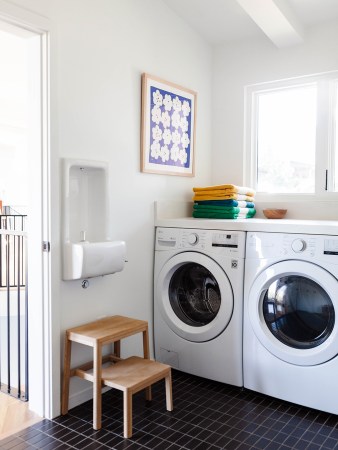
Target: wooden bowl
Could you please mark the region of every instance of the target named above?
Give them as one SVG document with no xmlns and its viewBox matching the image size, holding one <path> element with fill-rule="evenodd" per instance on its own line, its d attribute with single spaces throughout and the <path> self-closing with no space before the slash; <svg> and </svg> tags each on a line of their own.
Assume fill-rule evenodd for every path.
<svg viewBox="0 0 338 450">
<path fill-rule="evenodd" d="M 287 209 L 265 209 L 264 211 L 263 209 L 263 213 L 267 219 L 283 219 L 287 212 Z"/>
</svg>

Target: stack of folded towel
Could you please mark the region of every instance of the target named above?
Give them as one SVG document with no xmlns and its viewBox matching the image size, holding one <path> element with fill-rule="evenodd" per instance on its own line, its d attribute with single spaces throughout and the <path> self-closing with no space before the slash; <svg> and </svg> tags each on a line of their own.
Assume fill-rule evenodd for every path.
<svg viewBox="0 0 338 450">
<path fill-rule="evenodd" d="M 193 217 L 198 218 L 233 219 L 242 218 L 251 218 L 256 214 L 254 199 L 255 191 L 251 188 L 238 186 L 230 184 L 211 186 L 207 187 L 193 188 L 194 194 L 193 199 L 194 203 L 193 212 Z"/>
</svg>

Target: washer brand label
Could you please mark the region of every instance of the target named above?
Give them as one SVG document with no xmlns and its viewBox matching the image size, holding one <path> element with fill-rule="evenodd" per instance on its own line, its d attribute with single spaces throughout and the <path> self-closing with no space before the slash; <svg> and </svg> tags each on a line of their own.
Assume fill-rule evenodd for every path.
<svg viewBox="0 0 338 450">
<path fill-rule="evenodd" d="M 231 263 L 231 268 L 236 269 L 238 268 L 238 260 L 232 260 Z"/>
</svg>

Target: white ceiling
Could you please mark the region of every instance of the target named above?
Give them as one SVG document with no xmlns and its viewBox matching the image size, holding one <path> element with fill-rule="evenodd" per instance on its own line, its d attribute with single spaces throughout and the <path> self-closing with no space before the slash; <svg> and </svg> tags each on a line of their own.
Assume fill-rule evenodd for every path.
<svg viewBox="0 0 338 450">
<path fill-rule="evenodd" d="M 338 0 L 163 0 L 166 4 L 202 36 L 209 43 L 214 45 L 263 36 L 267 36 L 279 47 L 300 43 L 298 39 L 292 39 L 297 34 L 299 39 L 309 27 L 338 19 Z M 288 39 L 278 40 L 281 31 L 280 27 L 284 27 L 283 31 Z M 275 41 L 274 28 L 278 31 L 277 41 Z"/>
</svg>

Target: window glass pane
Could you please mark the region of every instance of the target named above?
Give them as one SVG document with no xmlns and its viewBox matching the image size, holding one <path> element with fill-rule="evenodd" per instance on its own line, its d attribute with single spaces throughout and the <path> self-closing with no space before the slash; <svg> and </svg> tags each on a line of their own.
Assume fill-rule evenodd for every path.
<svg viewBox="0 0 338 450">
<path fill-rule="evenodd" d="M 258 192 L 287 193 L 315 193 L 315 155 L 316 133 L 316 86 L 312 85 L 282 89 L 258 95 L 257 149 L 257 183 L 256 187 Z"/>
<path fill-rule="evenodd" d="M 338 81 L 336 81 L 335 84 L 334 95 L 335 107 L 333 111 L 333 124 L 334 122 L 333 130 L 334 136 L 333 134 L 333 139 L 334 161 L 335 161 L 334 168 L 334 191 L 338 192 Z"/>
</svg>

